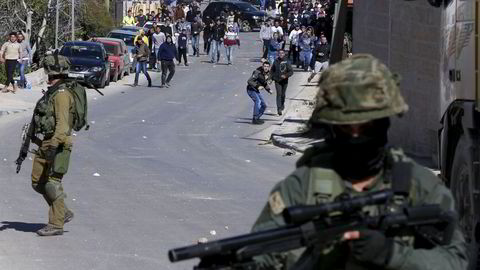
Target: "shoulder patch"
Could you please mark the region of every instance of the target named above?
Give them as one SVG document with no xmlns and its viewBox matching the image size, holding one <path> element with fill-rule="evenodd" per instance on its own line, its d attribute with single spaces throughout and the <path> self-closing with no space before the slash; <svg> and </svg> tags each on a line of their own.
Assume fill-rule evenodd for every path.
<svg viewBox="0 0 480 270">
<path fill-rule="evenodd" d="M 276 215 L 280 214 L 285 208 L 285 204 L 281 195 L 279 191 L 276 191 L 270 195 L 268 200 L 270 208 L 271 208 L 272 212 Z"/>
</svg>

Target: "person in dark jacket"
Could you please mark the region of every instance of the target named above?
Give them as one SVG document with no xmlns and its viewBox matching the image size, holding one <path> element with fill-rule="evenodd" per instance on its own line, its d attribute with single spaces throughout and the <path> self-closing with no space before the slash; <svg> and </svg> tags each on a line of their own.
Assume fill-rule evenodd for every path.
<svg viewBox="0 0 480 270">
<path fill-rule="evenodd" d="M 267 106 L 262 95 L 260 91 L 263 90 L 267 91 L 269 94 L 273 94 L 270 89 L 269 84 L 271 80 L 270 75 L 270 62 L 265 61 L 262 66 L 256 69 L 252 74 L 248 81 L 247 86 L 247 93 L 254 103 L 253 112 L 252 124 L 258 125 L 265 123 L 260 118 L 263 114 Z"/>
<path fill-rule="evenodd" d="M 192 40 L 193 56 L 195 56 L 199 57 L 199 49 L 200 35 L 203 29 L 203 24 L 200 19 L 200 18 L 197 17 L 192 25 L 191 33 L 192 35 Z"/>
<path fill-rule="evenodd" d="M 220 57 L 220 48 L 222 45 L 225 34 L 225 26 L 222 22 L 220 18 L 217 18 L 216 23 L 212 30 L 211 40 L 211 63 L 215 63 L 219 61 Z"/>
<path fill-rule="evenodd" d="M 315 65 L 314 70 L 310 75 L 308 79 L 308 83 L 309 82 L 314 78 L 316 74 L 318 74 L 328 68 L 329 64 L 330 52 L 330 44 L 328 44 L 327 39 L 324 35 L 320 38 L 320 42 L 316 44 L 314 54 L 315 52 Z"/>
<path fill-rule="evenodd" d="M 276 95 L 277 113 L 281 116 L 284 109 L 285 105 L 286 92 L 288 84 L 288 78 L 293 75 L 293 70 L 286 56 L 285 52 L 282 48 L 279 52 L 278 58 L 275 60 L 271 68 L 272 79 L 275 81 Z"/>
<path fill-rule="evenodd" d="M 177 55 L 177 50 L 172 40 L 172 36 L 167 36 L 166 41 L 160 46 L 158 59 L 161 63 L 162 75 L 162 83 L 161 87 L 170 87 L 170 82 L 173 77 L 175 73 L 175 68 L 174 59 Z M 168 77 L 166 76 L 168 71 Z"/>
<path fill-rule="evenodd" d="M 182 55 L 183 57 L 185 66 L 188 66 L 187 55 L 188 38 L 186 29 L 182 29 L 182 31 L 180 35 L 178 37 L 178 42 L 177 40 L 178 46 L 178 63 L 181 64 Z"/>
<path fill-rule="evenodd" d="M 147 43 L 146 45 L 141 37 L 137 41 L 137 46 L 136 50 L 137 52 L 135 56 L 137 61 L 136 66 L 136 71 L 134 83 L 134 86 L 138 86 L 139 73 L 142 71 L 146 77 L 148 81 L 148 87 L 152 87 L 151 79 L 148 73 L 147 68 L 147 64 L 149 59 L 150 53 L 150 48 L 149 50 Z"/>
<path fill-rule="evenodd" d="M 203 30 L 204 49 L 203 51 L 208 55 L 209 55 L 210 49 L 210 44 L 211 40 L 210 39 L 212 31 L 212 29 L 214 25 L 214 21 L 210 20 L 208 16 L 207 17 L 207 18 L 204 23 L 205 23 L 205 26 Z"/>
</svg>

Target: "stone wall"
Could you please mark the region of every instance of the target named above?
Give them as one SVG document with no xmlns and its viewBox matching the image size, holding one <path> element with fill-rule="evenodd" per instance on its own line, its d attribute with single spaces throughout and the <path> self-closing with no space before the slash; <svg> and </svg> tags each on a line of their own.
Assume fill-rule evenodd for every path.
<svg viewBox="0 0 480 270">
<path fill-rule="evenodd" d="M 436 133 L 439 127 L 440 114 L 438 101 L 440 82 L 439 76 L 440 72 L 441 24 L 441 9 L 431 7 L 425 0 L 410 1 L 394 0 L 356 0 L 354 4 L 353 27 L 353 43 L 354 53 L 370 53 L 379 58 L 390 67 L 393 72 L 400 74 L 402 78 L 401 89 L 410 108 L 409 112 L 401 118 L 393 119 L 390 135 L 391 142 L 402 147 L 409 153 L 418 157 L 430 159 L 436 159 L 437 145 Z"/>
</svg>

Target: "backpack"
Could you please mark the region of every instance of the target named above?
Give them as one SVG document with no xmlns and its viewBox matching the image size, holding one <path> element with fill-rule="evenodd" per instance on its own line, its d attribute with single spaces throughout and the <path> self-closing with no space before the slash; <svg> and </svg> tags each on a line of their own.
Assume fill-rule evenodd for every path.
<svg viewBox="0 0 480 270">
<path fill-rule="evenodd" d="M 72 82 L 67 85 L 67 89 L 71 94 L 74 100 L 74 116 L 72 129 L 76 131 L 80 131 L 84 126 L 87 131 L 89 128 L 87 117 L 88 111 L 87 98 L 85 88 L 76 82 Z"/>
</svg>

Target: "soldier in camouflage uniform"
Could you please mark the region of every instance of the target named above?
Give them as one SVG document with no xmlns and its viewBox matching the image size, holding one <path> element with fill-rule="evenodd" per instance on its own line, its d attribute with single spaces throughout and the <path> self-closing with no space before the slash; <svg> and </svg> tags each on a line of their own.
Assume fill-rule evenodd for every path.
<svg viewBox="0 0 480 270">
<path fill-rule="evenodd" d="M 404 203 L 401 205 L 439 204 L 446 210 L 455 211 L 452 194 L 438 177 L 403 154 L 401 150 L 387 147 L 387 132 L 390 124 L 389 117 L 406 112 L 408 108 L 399 91 L 397 77 L 391 74 L 387 67 L 371 56 L 367 55 L 357 55 L 332 66 L 323 73 L 320 80 L 316 107 L 310 119 L 312 128 L 327 128 L 330 134 L 324 145 L 313 147 L 307 150 L 297 163 L 297 169 L 289 176 L 274 187 L 269 196 L 267 203 L 253 227 L 253 232 L 284 226 L 285 222 L 281 214 L 284 208 L 296 205 L 312 205 L 331 202 L 340 194 L 354 196 L 387 188 L 392 188 L 392 180 L 397 181 L 392 171 L 402 163 L 407 173 L 405 178 L 409 184 L 404 196 L 391 204 Z M 345 233 L 339 241 L 312 254 L 314 264 L 310 269 L 438 269 L 462 270 L 467 268 L 467 252 L 464 237 L 456 223 L 452 241 L 447 245 L 437 245 L 427 248 L 415 241 L 415 236 L 390 238 L 379 230 L 365 229 Z M 304 250 L 297 250 L 288 253 L 272 254 L 256 257 L 256 261 L 261 265 L 260 269 L 289 269 L 298 259 Z M 385 206 L 371 206 L 367 210 L 373 215 L 396 208 Z"/>
<path fill-rule="evenodd" d="M 73 212 L 66 207 L 64 200 L 66 196 L 61 183 L 63 176 L 67 171 L 72 147 L 72 128 L 74 109 L 74 102 L 72 94 L 68 91 L 69 84 L 64 80 L 67 78 L 70 65 L 69 60 L 65 57 L 56 54 L 45 57 L 43 64 L 45 71 L 48 76 L 48 89 L 44 96 L 38 102 L 34 111 L 34 118 L 35 134 L 43 134 L 42 140 L 35 139 L 31 140 L 39 146 L 33 162 L 32 177 L 32 188 L 43 196 L 49 206 L 49 220 L 47 225 L 39 230 L 37 234 L 41 236 L 46 236 L 59 235 L 63 234 L 63 225 L 73 219 Z"/>
</svg>

